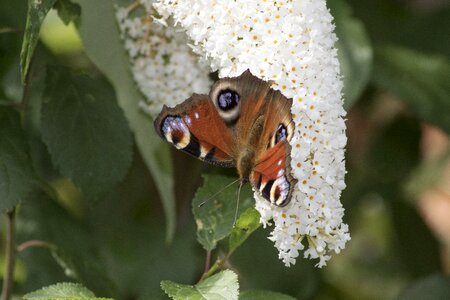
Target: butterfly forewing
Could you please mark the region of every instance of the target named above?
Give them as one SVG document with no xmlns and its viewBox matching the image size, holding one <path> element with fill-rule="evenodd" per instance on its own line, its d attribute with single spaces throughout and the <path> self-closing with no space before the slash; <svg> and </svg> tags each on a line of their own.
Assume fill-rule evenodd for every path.
<svg viewBox="0 0 450 300">
<path fill-rule="evenodd" d="M 234 163 L 231 156 L 232 152 L 233 139 L 228 129 L 223 121 L 218 114 L 213 104 L 210 100 L 208 96 L 194 94 L 191 98 L 173 108 L 164 107 L 154 122 L 155 128 L 159 135 L 178 149 L 202 160 L 213 164 L 225 167 L 233 167 Z"/>
</svg>

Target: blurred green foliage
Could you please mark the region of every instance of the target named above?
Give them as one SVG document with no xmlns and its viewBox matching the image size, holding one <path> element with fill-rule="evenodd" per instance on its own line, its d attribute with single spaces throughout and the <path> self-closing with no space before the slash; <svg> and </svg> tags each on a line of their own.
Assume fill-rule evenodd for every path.
<svg viewBox="0 0 450 300">
<path fill-rule="evenodd" d="M 234 180 L 234 172 L 211 167 L 170 149 L 153 132 L 152 120 L 139 110 L 137 103 L 142 96 L 134 84 L 115 21 L 113 2 L 109 0 L 42 0 L 39 7 L 32 8 L 34 2 L 2 0 L 0 4 L 0 209 L 2 213 L 17 205 L 16 244 L 26 248 L 17 254 L 18 270 L 13 289 L 15 295 L 22 295 L 59 282 L 78 282 L 87 288 L 73 285 L 55 286 L 27 295 L 28 299 L 58 295 L 111 297 L 117 299 L 167 299 L 160 285 L 168 295 L 187 296 L 180 289 L 197 297 L 217 293 L 224 297 L 237 289 L 238 279 L 241 299 L 450 299 L 450 278 L 443 275 L 442 254 L 439 242 L 426 225 L 414 201 L 439 178 L 441 166 L 449 162 L 448 154 L 431 164 L 424 162 L 419 145 L 423 134 L 421 123 L 432 124 L 448 134 L 450 123 L 450 6 L 444 3 L 434 8 L 428 2 L 419 6 L 416 1 L 364 0 L 328 1 L 336 21 L 339 55 L 345 84 L 344 93 L 348 115 L 347 187 L 342 196 L 352 238 L 346 249 L 334 257 L 325 269 L 314 268 L 314 262 L 300 258 L 295 266 L 287 268 L 278 260 L 276 250 L 267 238 L 269 231 L 259 227 L 257 212 L 253 209 L 250 189 L 246 186 L 241 195 L 240 216 L 233 229 L 237 183 L 200 208 L 198 204 Z M 62 22 L 46 28 L 64 31 L 73 51 L 57 51 L 64 43 L 64 34 L 57 35 L 58 43 L 51 43 L 52 36 L 41 31 L 42 43 L 38 34 L 47 13 L 53 3 L 64 23 L 75 22 L 83 45 Z M 205 249 L 212 251 L 209 257 L 214 268 L 230 268 L 197 283 L 204 272 Z M 6 226 L 1 226 L 0 255 L 5 256 Z"/>
<path fill-rule="evenodd" d="M 155 134 L 151 119 L 140 109 L 138 104 L 143 96 L 137 89 L 131 74 L 128 57 L 121 42 L 119 30 L 115 18 L 115 12 L 112 1 L 108 0 L 93 1 L 87 0 L 74 1 L 81 6 L 84 11 L 79 29 L 85 48 L 86 54 L 100 71 L 105 75 L 115 88 L 119 106 L 123 109 L 135 138 L 135 142 L 148 168 L 159 191 L 159 195 L 162 202 L 166 219 L 166 238 L 170 242 L 175 231 L 175 205 L 172 161 L 170 157 L 169 146 Z"/>
</svg>

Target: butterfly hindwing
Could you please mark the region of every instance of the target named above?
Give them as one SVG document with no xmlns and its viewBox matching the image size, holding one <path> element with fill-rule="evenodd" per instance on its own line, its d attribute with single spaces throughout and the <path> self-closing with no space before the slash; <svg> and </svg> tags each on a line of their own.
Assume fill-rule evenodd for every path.
<svg viewBox="0 0 450 300">
<path fill-rule="evenodd" d="M 154 124 L 157 132 L 160 136 L 180 150 L 202 160 L 219 166 L 228 167 L 233 167 L 234 163 L 231 157 L 231 148 L 233 144 L 233 139 L 225 123 L 219 116 L 213 104 L 207 95 L 201 95 L 195 94 L 184 102 L 172 108 L 164 107 L 161 112 L 155 120 Z"/>
<path fill-rule="evenodd" d="M 290 157 L 289 155 L 291 147 L 287 141 L 283 141 L 278 143 L 273 147 L 262 153 L 250 176 L 250 181 L 253 187 L 260 193 L 262 197 L 274 204 L 281 207 L 288 204 L 292 196 L 293 189 L 297 181 L 291 176 Z"/>
</svg>

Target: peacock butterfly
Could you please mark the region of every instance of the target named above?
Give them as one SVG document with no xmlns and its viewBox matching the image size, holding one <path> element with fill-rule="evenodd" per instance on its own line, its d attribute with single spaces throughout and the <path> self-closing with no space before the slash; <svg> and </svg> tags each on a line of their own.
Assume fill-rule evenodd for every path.
<svg viewBox="0 0 450 300">
<path fill-rule="evenodd" d="M 249 181 L 254 189 L 273 204 L 282 207 L 288 204 L 292 196 L 292 192 L 297 180 L 291 176 L 290 157 L 290 141 L 294 132 L 294 125 L 290 111 L 292 100 L 288 99 L 279 92 L 271 89 L 268 83 L 254 76 L 247 70 L 238 77 L 221 79 L 216 82 L 211 89 L 209 95 L 194 94 L 182 103 L 172 108 L 164 107 L 154 122 L 155 129 L 160 136 L 180 150 L 202 160 L 215 165 L 225 167 L 236 167 L 242 184 Z"/>
</svg>

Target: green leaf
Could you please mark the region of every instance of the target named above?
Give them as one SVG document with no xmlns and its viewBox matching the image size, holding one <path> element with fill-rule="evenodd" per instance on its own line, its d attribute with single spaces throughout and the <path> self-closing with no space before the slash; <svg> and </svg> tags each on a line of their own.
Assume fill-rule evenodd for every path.
<svg viewBox="0 0 450 300">
<path fill-rule="evenodd" d="M 175 300 L 229 300 L 238 299 L 239 289 L 239 285 L 237 275 L 230 270 L 225 270 L 208 278 L 194 286 L 178 284 L 170 281 L 161 281 L 161 287 L 166 293 L 170 297 Z"/>
<path fill-rule="evenodd" d="M 168 296 L 175 300 L 181 299 L 186 300 L 200 300 L 205 299 L 195 288 L 194 286 L 179 284 L 169 281 L 162 281 L 161 283 L 161 287 L 165 292 Z"/>
<path fill-rule="evenodd" d="M 35 185 L 35 175 L 31 167 L 31 161 L 28 152 L 28 146 L 20 122 L 20 115 L 12 109 L 0 107 L 0 197 L 0 212 L 4 212 L 9 209 L 11 209 L 27 196 L 28 193 L 32 190 Z"/>
<path fill-rule="evenodd" d="M 74 3 L 69 0 L 58 0 L 55 4 L 54 8 L 58 10 L 58 15 L 65 25 L 69 25 L 70 21 L 71 22 L 77 23 L 80 17 L 81 13 L 81 7 L 77 4 Z"/>
<path fill-rule="evenodd" d="M 441 275 L 432 275 L 425 278 L 416 281 L 410 286 L 403 291 L 398 298 L 400 300 L 429 300 L 448 299 L 450 295 L 450 277 Z"/>
<path fill-rule="evenodd" d="M 175 230 L 175 201 L 172 163 L 168 146 L 158 137 L 153 128 L 152 120 L 139 108 L 138 103 L 143 97 L 138 90 L 131 74 L 128 57 L 124 49 L 116 21 L 113 1 L 107 0 L 75 0 L 82 8 L 81 21 L 79 25 L 79 31 L 85 47 L 86 53 L 111 82 L 115 88 L 119 104 L 124 111 L 130 127 L 135 136 L 137 146 L 147 166 L 152 174 L 162 200 L 166 218 L 166 238 L 169 242 L 173 237 Z"/>
<path fill-rule="evenodd" d="M 369 81 L 372 69 L 373 51 L 369 37 L 363 23 L 358 19 L 352 16 L 352 12 L 348 4 L 342 0 L 327 1 L 327 4 L 330 8 L 332 14 L 335 18 L 336 24 L 336 34 L 338 38 L 337 46 L 338 50 L 338 57 L 340 62 L 344 83 L 343 90 L 346 110 L 350 108 L 360 96 Z"/>
<path fill-rule="evenodd" d="M 219 241 L 229 235 L 233 227 L 234 220 L 237 201 L 237 194 L 238 182 L 234 187 L 228 187 L 221 191 L 221 189 L 231 184 L 236 179 L 218 175 L 208 175 L 203 177 L 204 181 L 203 186 L 197 190 L 192 203 L 192 207 L 197 226 L 197 236 L 198 240 L 207 251 L 214 249 Z M 252 195 L 249 188 L 242 188 L 241 195 L 240 211 L 250 206 Z M 200 207 L 199 204 L 211 197 L 215 196 Z M 220 193 L 214 196 L 219 190 Z"/>
<path fill-rule="evenodd" d="M 80 284 L 72 283 L 58 283 L 27 294 L 22 297 L 26 300 L 70 300 L 87 299 L 94 300 L 107 299 L 105 298 L 97 298 L 91 291 L 84 287 Z"/>
<path fill-rule="evenodd" d="M 207 299 L 237 299 L 239 292 L 239 288 L 238 277 L 233 271 L 229 270 L 225 270 L 208 278 L 203 281 L 195 286 L 198 291 Z"/>
<path fill-rule="evenodd" d="M 375 58 L 375 63 L 373 75 L 373 81 L 380 87 L 395 95 L 408 104 L 415 113 L 423 120 L 439 127 L 450 134 L 450 101 L 448 101 L 448 95 L 450 95 L 450 61 L 444 57 L 423 54 L 404 48 L 393 46 L 376 47 Z"/>
<path fill-rule="evenodd" d="M 28 9 L 27 18 L 24 36 L 22 45 L 21 56 L 21 69 L 22 81 L 24 82 L 26 77 L 31 60 L 32 57 L 39 38 L 39 33 L 41 25 L 45 17 L 54 4 L 56 0 L 28 0 Z"/>
<path fill-rule="evenodd" d="M 274 300 L 272 299 L 281 300 L 294 300 L 296 299 L 292 297 L 284 294 L 270 291 L 260 290 L 249 290 L 242 292 L 239 297 L 239 300 Z"/>
<path fill-rule="evenodd" d="M 99 199 L 114 187 L 124 176 L 131 162 L 132 154 L 132 142 L 130 133 L 122 111 L 116 104 L 114 92 L 108 83 L 100 78 L 92 78 L 85 75 L 75 75 L 65 69 L 48 69 L 42 109 L 42 131 L 43 139 L 48 147 L 52 160 L 64 176 L 69 177 L 90 199 Z"/>
<path fill-rule="evenodd" d="M 260 227 L 261 223 L 260 222 L 260 214 L 254 207 L 249 208 L 243 213 L 241 215 L 237 221 L 235 227 L 232 229 L 229 240 L 229 247 L 228 256 L 235 251 L 253 232 Z"/>
</svg>

